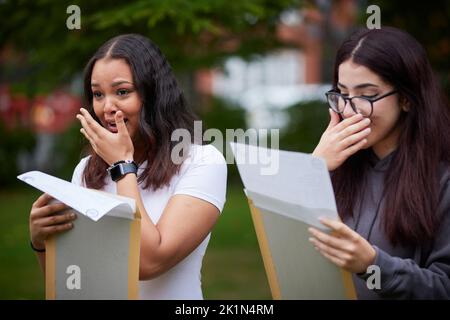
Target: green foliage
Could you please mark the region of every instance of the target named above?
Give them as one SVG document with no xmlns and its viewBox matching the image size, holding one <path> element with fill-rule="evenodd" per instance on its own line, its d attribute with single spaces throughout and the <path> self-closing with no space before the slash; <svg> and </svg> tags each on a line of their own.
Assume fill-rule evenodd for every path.
<svg viewBox="0 0 450 320">
<path fill-rule="evenodd" d="M 19 169 L 17 166 L 17 160 L 21 152 L 30 152 L 34 147 L 36 142 L 33 133 L 28 129 L 19 127 L 13 130 L 9 130 L 3 126 L 1 120 L 0 123 L 0 188 L 4 188 L 6 186 L 17 182 L 16 176 L 19 174 Z"/>
<path fill-rule="evenodd" d="M 58 164 L 55 175 L 60 178 L 70 181 L 72 177 L 75 166 L 78 164 L 81 158 L 83 148 L 87 145 L 87 141 L 84 137 L 80 132 L 80 124 L 76 121 L 63 133 L 57 136 L 55 147 L 59 158 Z"/>
<path fill-rule="evenodd" d="M 225 136 L 225 130 L 232 128 L 239 128 L 246 129 L 246 111 L 241 107 L 228 102 L 222 99 L 212 97 L 210 102 L 205 103 L 201 110 L 198 111 L 200 117 L 203 122 L 204 129 L 215 128 L 221 131 Z"/>
<path fill-rule="evenodd" d="M 0 206 L 1 210 L 0 219 L 0 261 L 3 261 L 0 265 L 0 299 L 44 299 L 45 295 L 44 284 L 44 280 L 35 253 L 31 250 L 29 242 L 29 215 L 33 202 L 43 193 L 30 186 L 20 183 L 19 188 L 11 188 L 0 191 Z"/>
<path fill-rule="evenodd" d="M 226 143 L 226 129 L 243 129 L 244 131 L 247 129 L 246 122 L 246 111 L 240 107 L 218 98 L 211 98 L 210 102 L 205 103 L 202 109 L 198 112 L 203 125 L 203 130 L 212 129 L 217 129 L 223 134 L 223 145 L 218 147 L 224 152 L 224 156 L 231 155 L 231 149 Z M 228 181 L 235 183 L 240 183 L 239 173 L 235 164 L 228 164 Z"/>
<path fill-rule="evenodd" d="M 319 101 L 314 101 L 312 102 L 296 104 L 287 109 L 289 121 L 288 125 L 282 130 L 280 140 L 280 149 L 310 153 L 312 152 L 319 141 L 322 134 L 328 124 L 329 120 L 328 108 L 325 102 Z"/>
<path fill-rule="evenodd" d="M 378 5 L 381 10 L 381 22 L 382 26 L 393 26 L 406 31 L 415 37 L 425 48 L 434 70 L 439 74 L 443 87 L 446 88 L 447 95 L 450 88 L 450 42 L 449 38 L 450 30 L 450 1 L 444 0 L 427 1 L 425 5 L 422 1 L 395 0 L 397 1 L 381 0 L 370 1 L 370 4 Z M 364 11 L 360 22 L 364 25 L 368 16 Z"/>
<path fill-rule="evenodd" d="M 35 0 L 8 0 L 0 2 L 0 19 L 2 23 L 0 47 L 10 44 L 19 52 L 26 52 L 32 78 L 28 80 L 35 84 L 30 90 L 49 90 L 83 68 L 88 59 L 102 43 L 114 36 L 126 33 L 140 33 L 151 38 L 162 50 L 176 70 L 191 71 L 201 66 L 208 66 L 218 63 L 231 53 L 248 57 L 255 53 L 261 53 L 280 45 L 276 39 L 275 27 L 281 13 L 288 8 L 300 6 L 301 0 L 249 0 L 243 1 L 213 0 L 199 0 L 193 1 L 177 0 L 95 1 L 91 0 L 63 1 Z M 67 7 L 73 3 L 81 8 L 81 30 L 67 30 L 66 21 L 69 16 L 66 12 Z"/>
<path fill-rule="evenodd" d="M 29 129 L 18 127 L 13 130 L 7 130 L 2 127 L 0 121 L 0 135 L 2 138 L 0 141 L 0 188 L 10 187 L 15 184 L 19 183 L 16 177 L 20 174 L 18 166 L 18 159 L 20 154 L 27 154 L 28 157 L 34 150 L 36 146 L 36 135 Z M 79 132 L 79 123 L 74 123 L 69 129 L 62 133 L 56 135 L 54 150 L 56 151 L 51 158 L 51 163 L 45 171 L 66 180 L 70 180 L 74 169 L 80 160 L 82 147 L 85 145 L 85 140 Z M 32 164 L 27 164 L 32 170 L 36 167 Z"/>
</svg>

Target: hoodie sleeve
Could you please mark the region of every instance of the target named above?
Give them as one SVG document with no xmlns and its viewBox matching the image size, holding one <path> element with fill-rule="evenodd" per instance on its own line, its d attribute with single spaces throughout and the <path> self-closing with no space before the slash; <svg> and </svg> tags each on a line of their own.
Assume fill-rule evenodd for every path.
<svg viewBox="0 0 450 320">
<path fill-rule="evenodd" d="M 402 299 L 450 299 L 450 180 L 447 178 L 441 193 L 440 201 L 438 209 L 442 220 L 429 254 L 426 259 L 423 267 L 419 266 L 414 260 L 395 257 L 374 246 L 377 252 L 374 264 L 380 268 L 381 279 L 379 289 L 374 289 L 375 292 L 379 294 L 381 298 Z M 367 278 L 367 275 L 358 275 L 362 278 Z"/>
</svg>

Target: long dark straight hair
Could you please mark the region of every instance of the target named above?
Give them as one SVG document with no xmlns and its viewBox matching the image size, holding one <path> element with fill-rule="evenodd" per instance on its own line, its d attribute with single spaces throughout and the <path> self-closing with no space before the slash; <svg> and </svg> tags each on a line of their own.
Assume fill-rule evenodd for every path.
<svg viewBox="0 0 450 320">
<path fill-rule="evenodd" d="M 144 144 L 147 166 L 138 178 L 138 182 L 144 182 L 144 188 L 156 189 L 169 184 L 170 180 L 180 170 L 180 164 L 174 163 L 171 159 L 171 152 L 178 141 L 171 141 L 172 132 L 176 129 L 187 129 L 194 138 L 194 123 L 196 116 L 188 107 L 183 94 L 179 87 L 168 62 L 158 47 L 146 37 L 136 34 L 128 34 L 114 37 L 101 46 L 87 64 L 84 73 L 84 94 L 88 110 L 95 120 L 100 123 L 93 110 L 93 95 L 91 87 L 91 79 L 92 71 L 96 61 L 103 58 L 124 59 L 130 67 L 133 76 L 133 80 L 140 98 L 143 104 L 140 113 L 139 132 Z M 99 157 L 90 146 L 88 152 L 91 156 L 84 171 L 83 177 L 87 187 L 101 189 L 106 183 L 105 179 L 108 165 L 103 159 Z"/>
<path fill-rule="evenodd" d="M 397 149 L 393 156 L 385 175 L 384 188 L 385 199 L 382 220 L 384 229 L 391 243 L 408 246 L 431 241 L 440 221 L 437 212 L 439 197 L 439 166 L 443 161 L 447 166 L 450 161 L 450 113 L 448 103 L 433 72 L 424 48 L 411 36 L 405 32 L 392 27 L 385 27 L 378 29 L 357 31 L 346 40 L 337 52 L 334 69 L 333 86 L 337 89 L 339 65 L 350 59 L 355 63 L 366 67 L 390 84 L 398 91 L 400 100 L 408 103 L 409 110 L 402 113 L 397 125 L 401 127 Z M 368 150 L 360 150 L 333 172 L 332 179 L 338 208 L 341 218 L 353 214 L 355 199 L 360 199 L 365 183 L 365 176 L 368 166 Z"/>
</svg>

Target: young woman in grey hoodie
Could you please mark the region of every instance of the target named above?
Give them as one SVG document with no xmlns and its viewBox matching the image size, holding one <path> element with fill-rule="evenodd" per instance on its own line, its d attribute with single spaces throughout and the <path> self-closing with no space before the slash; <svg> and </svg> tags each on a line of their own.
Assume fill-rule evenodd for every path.
<svg viewBox="0 0 450 320">
<path fill-rule="evenodd" d="M 434 75 L 424 49 L 412 36 L 396 28 L 384 27 L 380 29 L 358 31 L 342 44 L 337 53 L 334 71 L 333 89 L 327 93 L 331 120 L 313 154 L 326 160 L 332 178 L 338 209 L 342 222 L 326 220 L 321 221 L 335 232 L 329 234 L 311 227 L 311 242 L 322 255 L 340 267 L 352 272 L 358 299 L 450 299 L 450 112 L 448 103 Z M 378 271 L 379 281 L 368 285 L 367 280 Z"/>
</svg>

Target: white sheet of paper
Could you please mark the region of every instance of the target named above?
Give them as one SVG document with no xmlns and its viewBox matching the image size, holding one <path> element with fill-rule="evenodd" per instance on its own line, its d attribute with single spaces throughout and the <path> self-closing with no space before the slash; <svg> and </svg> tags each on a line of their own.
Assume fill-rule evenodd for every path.
<svg viewBox="0 0 450 320">
<path fill-rule="evenodd" d="M 332 219 L 339 219 L 330 177 L 324 160 L 314 157 L 309 154 L 271 149 L 238 143 L 230 143 L 238 169 L 248 195 L 253 201 L 255 206 L 264 209 L 288 216 L 321 229 L 328 229 L 318 221 L 318 217 L 328 217 Z"/>
<path fill-rule="evenodd" d="M 20 175 L 16 178 L 48 194 L 84 215 L 95 221 L 97 221 L 106 215 L 130 219 L 134 219 L 134 214 L 136 207 L 134 199 L 86 188 L 76 185 L 66 181 L 38 171 L 31 171 Z"/>
</svg>

